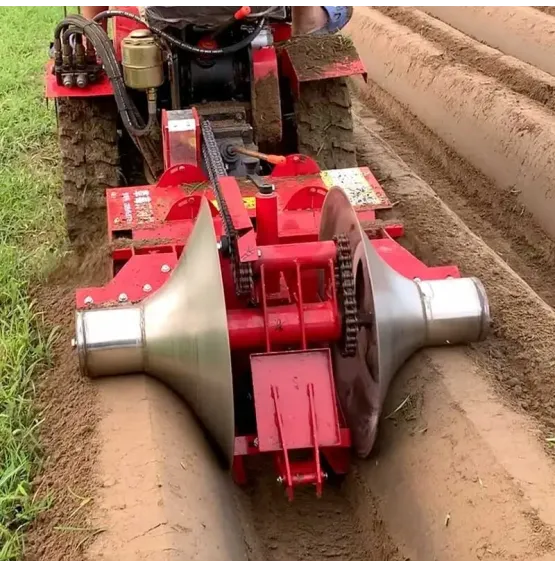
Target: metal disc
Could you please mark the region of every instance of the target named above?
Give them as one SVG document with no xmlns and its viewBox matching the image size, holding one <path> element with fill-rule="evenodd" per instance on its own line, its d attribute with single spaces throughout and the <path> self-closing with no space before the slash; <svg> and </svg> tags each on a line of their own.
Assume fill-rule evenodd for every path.
<svg viewBox="0 0 555 567">
<path fill-rule="evenodd" d="M 356 214 L 347 196 L 342 189 L 335 187 L 330 189 L 324 201 L 319 236 L 320 241 L 331 240 L 337 235 L 344 234 L 348 237 L 352 256 L 358 307 L 359 311 L 366 314 L 365 326 L 359 329 L 357 340 L 357 351 L 355 357 L 343 357 L 339 346 L 333 345 L 332 350 L 336 385 L 342 409 L 351 431 L 354 448 L 361 457 L 367 457 L 374 445 L 382 403 L 379 351 L 378 347 L 379 335 L 376 323 L 370 265 L 368 254 L 374 252 L 368 239 L 361 227 Z"/>
<path fill-rule="evenodd" d="M 229 466 L 233 461 L 235 432 L 234 421 L 233 388 L 231 358 L 225 299 L 217 239 L 208 202 L 204 197 L 194 228 L 172 277 L 159 291 L 146 301 L 144 306 L 145 362 L 146 371 L 164 381 L 189 404 L 206 429 L 220 447 Z"/>
</svg>

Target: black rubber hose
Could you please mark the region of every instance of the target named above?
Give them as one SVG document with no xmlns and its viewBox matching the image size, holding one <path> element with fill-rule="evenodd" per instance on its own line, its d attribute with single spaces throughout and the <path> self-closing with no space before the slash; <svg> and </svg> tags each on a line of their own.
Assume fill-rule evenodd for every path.
<svg viewBox="0 0 555 567">
<path fill-rule="evenodd" d="M 156 116 L 150 114 L 146 127 L 142 118 L 126 89 L 111 41 L 104 30 L 96 23 L 81 16 L 73 14 L 64 19 L 56 28 L 60 34 L 63 29 L 68 30 L 74 28 L 76 33 L 84 34 L 94 47 L 101 60 L 105 70 L 110 80 L 114 90 L 114 95 L 118 109 L 126 128 L 133 137 L 139 137 L 148 134 L 156 124 Z"/>
<path fill-rule="evenodd" d="M 101 12 L 94 17 L 93 21 L 98 22 L 108 18 L 118 16 L 128 18 L 147 26 L 152 33 L 161 37 L 170 43 L 185 51 L 198 55 L 211 56 L 221 56 L 235 53 L 249 46 L 252 42 L 259 34 L 265 23 L 265 18 L 261 18 L 253 32 L 236 44 L 222 48 L 212 49 L 207 49 L 201 48 L 188 44 L 157 28 L 150 25 L 138 16 L 131 13 L 119 10 L 110 10 Z"/>
</svg>

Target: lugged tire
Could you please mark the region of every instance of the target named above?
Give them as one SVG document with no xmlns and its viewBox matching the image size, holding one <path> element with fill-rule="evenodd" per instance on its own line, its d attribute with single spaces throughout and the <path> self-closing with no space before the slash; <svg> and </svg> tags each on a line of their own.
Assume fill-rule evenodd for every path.
<svg viewBox="0 0 555 567">
<path fill-rule="evenodd" d="M 85 98 L 61 98 L 56 101 L 58 132 L 63 174 L 63 185 L 62 194 L 65 210 L 67 231 L 70 241 L 83 243 L 97 236 L 101 231 L 105 231 L 106 218 L 105 188 L 118 187 L 120 179 L 117 122 L 117 109 L 114 99 L 107 97 L 87 97 Z"/>
<path fill-rule="evenodd" d="M 322 169 L 339 169 L 357 167 L 356 148 L 354 137 L 353 121 L 351 111 L 351 98 L 346 79 L 342 78 L 336 78 L 300 84 L 300 99 L 295 104 L 295 113 L 297 129 L 298 151 L 315 159 Z"/>
</svg>

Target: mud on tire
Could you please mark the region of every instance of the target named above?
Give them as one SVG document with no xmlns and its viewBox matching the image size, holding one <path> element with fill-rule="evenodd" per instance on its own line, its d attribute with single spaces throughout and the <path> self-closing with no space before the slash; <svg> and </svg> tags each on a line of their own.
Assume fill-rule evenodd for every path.
<svg viewBox="0 0 555 567">
<path fill-rule="evenodd" d="M 354 141 L 353 122 L 351 111 L 351 98 L 346 79 L 342 78 L 336 78 L 319 81 L 300 83 L 300 99 L 295 105 L 295 112 L 297 128 L 298 151 L 315 159 L 322 169 L 337 169 L 357 167 L 356 148 Z"/>
<path fill-rule="evenodd" d="M 72 243 L 85 242 L 105 230 L 106 216 L 105 188 L 119 186 L 119 160 L 117 122 L 117 109 L 113 98 L 65 98 L 57 99 L 56 104 L 59 143 L 63 170 L 63 184 L 62 195 L 65 208 L 67 232 Z"/>
</svg>

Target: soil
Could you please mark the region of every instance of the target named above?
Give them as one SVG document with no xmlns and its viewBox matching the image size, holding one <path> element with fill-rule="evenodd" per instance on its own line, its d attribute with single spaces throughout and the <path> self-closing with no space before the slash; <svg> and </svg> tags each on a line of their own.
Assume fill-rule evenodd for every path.
<svg viewBox="0 0 555 567">
<path fill-rule="evenodd" d="M 348 64 L 358 59 L 356 49 L 350 39 L 342 35 L 331 35 L 327 36 L 300 36 L 293 38 L 281 46 L 286 50 L 296 72 L 300 80 L 308 80 L 316 78 L 331 65 L 340 64 Z"/>
<path fill-rule="evenodd" d="M 492 47 L 500 50 L 552 75 L 555 75 L 555 49 L 553 45 L 552 36 L 555 31 L 555 21 L 552 17 L 530 7 L 495 7 L 424 7 L 424 11 L 473 38 Z"/>
<path fill-rule="evenodd" d="M 499 81 L 515 92 L 546 106 L 551 110 L 555 110 L 555 77 L 517 59 L 476 41 L 451 27 L 419 10 L 413 8 L 393 7 L 384 7 L 377 10 L 441 47 L 444 51 L 443 55 L 445 60 L 454 63 L 462 63 L 470 68 Z"/>
<path fill-rule="evenodd" d="M 99 450 L 96 428 L 98 421 L 98 409 L 94 384 L 88 379 L 80 376 L 77 355 L 70 346 L 74 331 L 75 288 L 81 285 L 99 285 L 108 279 L 110 266 L 107 246 L 100 245 L 83 258 L 76 254 L 69 254 L 45 284 L 32 290 L 38 310 L 44 314 L 45 326 L 58 331 L 54 345 L 52 366 L 39 382 L 37 388 L 38 405 L 43 421 L 40 431 L 42 444 L 46 457 L 43 472 L 35 480 L 37 498 L 53 497 L 51 509 L 40 515 L 27 537 L 25 555 L 27 560 L 81 560 L 96 531 L 89 521 L 96 481 L 95 465 Z"/>
<path fill-rule="evenodd" d="M 376 508 L 371 499 L 360 499 L 360 490 L 353 494 L 349 494 L 349 487 L 327 486 L 323 499 L 315 499 L 314 488 L 296 490 L 294 505 L 290 504 L 284 496 L 283 489 L 276 481 L 274 475 L 268 473 L 272 471 L 272 461 L 265 459 L 248 471 L 253 484 L 241 495 L 241 508 L 245 524 L 252 522 L 254 529 L 252 533 L 247 533 L 246 538 L 250 545 L 249 560 L 276 561 L 296 560 L 311 561 L 331 560 L 348 561 L 404 560 L 404 558 L 384 528 Z"/>
<path fill-rule="evenodd" d="M 457 157 L 465 160 L 502 190 L 490 194 L 495 213 L 503 216 L 516 227 L 529 224 L 533 234 L 539 227 L 553 238 L 555 232 L 551 218 L 555 211 L 555 202 L 552 197 L 552 180 L 555 175 L 555 163 L 551 158 L 551 148 L 555 141 L 555 119 L 548 109 L 516 94 L 496 81 L 462 65 L 453 63 L 445 55 L 445 50 L 376 11 L 365 8 L 356 15 L 352 35 L 365 51 L 363 57 L 370 77 L 369 90 L 378 85 L 446 143 Z"/>
<path fill-rule="evenodd" d="M 543 6 L 539 7 L 532 7 L 535 9 L 545 13 L 551 16 L 555 16 L 555 7 Z"/>
<path fill-rule="evenodd" d="M 282 128 L 281 105 L 279 82 L 278 77 L 269 73 L 267 76 L 256 82 L 253 89 L 252 112 L 253 125 L 260 151 L 268 153 L 277 151 L 282 138 Z"/>
<path fill-rule="evenodd" d="M 360 165 L 369 165 L 395 205 L 390 217 L 405 222 L 404 245 L 429 265 L 457 264 L 463 276 L 478 276 L 486 288 L 493 318 L 492 334 L 485 342 L 469 347 L 433 349 L 413 356 L 392 384 L 382 422 L 377 454 L 357 464 L 341 486 L 329 482 L 320 501 L 312 490 L 300 491 L 289 505 L 268 463 L 258 461 L 249 471 L 252 483 L 245 489 L 233 488 L 228 478 L 216 469 L 201 432 L 183 404 L 161 384 L 143 376 L 93 383 L 79 376 L 75 354 L 68 347 L 73 330 L 74 287 L 99 284 L 106 278 L 106 246 L 68 256 L 51 279 L 33 292 L 49 326 L 59 325 L 54 365 L 37 387 L 44 418 L 41 432 L 48 461 L 36 484 L 39 495 L 51 491 L 55 498 L 53 508 L 38 519 L 27 540 L 27 559 L 221 559 L 245 555 L 251 560 L 461 560 L 545 560 L 554 558 L 555 498 L 553 450 L 546 440 L 555 436 L 554 367 L 555 338 L 554 245 L 534 211 L 524 206 L 518 190 L 500 182 L 499 170 L 512 159 L 521 186 L 532 191 L 555 180 L 551 165 L 551 137 L 555 129 L 551 91 L 554 79 L 530 65 L 484 45 L 413 8 L 359 8 L 349 24 L 358 47 L 373 80 L 353 82 L 355 137 L 350 140 Z M 331 111 L 325 122 L 354 131 L 346 82 L 336 96 L 322 90 L 318 103 Z M 327 59 L 320 37 L 309 49 L 304 37 L 296 56 L 313 62 Z M 530 20 L 551 18 L 529 8 L 496 8 Z M 305 116 L 316 115 L 315 105 L 306 105 Z"/>
</svg>

